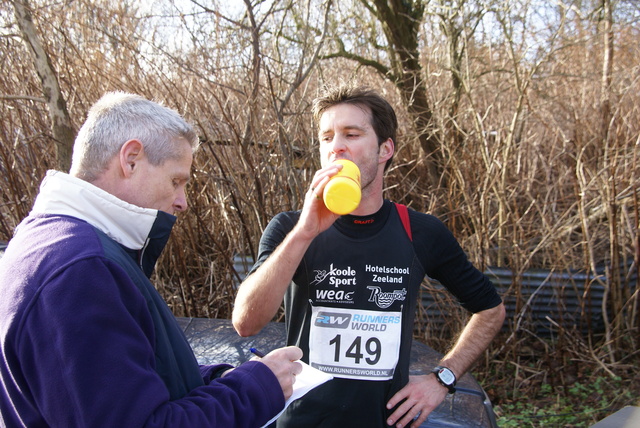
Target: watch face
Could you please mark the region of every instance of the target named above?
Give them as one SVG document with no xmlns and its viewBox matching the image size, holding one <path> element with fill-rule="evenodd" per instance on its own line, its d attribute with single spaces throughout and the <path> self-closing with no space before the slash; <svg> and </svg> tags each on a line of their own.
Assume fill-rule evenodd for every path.
<svg viewBox="0 0 640 428">
<path fill-rule="evenodd" d="M 455 380 L 455 376 L 449 369 L 445 368 L 441 368 L 438 372 L 438 375 L 442 382 L 443 382 L 448 385 L 450 385 L 454 384 Z"/>
</svg>

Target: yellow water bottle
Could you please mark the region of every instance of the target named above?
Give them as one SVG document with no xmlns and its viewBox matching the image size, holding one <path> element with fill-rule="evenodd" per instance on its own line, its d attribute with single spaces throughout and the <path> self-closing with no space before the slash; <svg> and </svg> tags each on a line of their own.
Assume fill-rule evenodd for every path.
<svg viewBox="0 0 640 428">
<path fill-rule="evenodd" d="M 360 171 L 356 164 L 351 161 L 344 159 L 340 159 L 333 162 L 336 164 L 342 164 L 343 168 L 337 174 L 333 176 L 324 189 L 323 198 L 326 207 L 335 214 L 342 215 L 349 214 L 357 208 L 361 200 Z"/>
</svg>

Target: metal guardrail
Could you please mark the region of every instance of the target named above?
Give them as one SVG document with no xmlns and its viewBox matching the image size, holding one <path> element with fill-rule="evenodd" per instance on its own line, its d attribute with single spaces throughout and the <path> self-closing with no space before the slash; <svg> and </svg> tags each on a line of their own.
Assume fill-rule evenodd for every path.
<svg viewBox="0 0 640 428">
<path fill-rule="evenodd" d="M 535 328 L 537 333 L 548 333 L 560 327 L 564 328 L 577 326 L 581 331 L 600 331 L 603 327 L 603 306 L 606 278 L 604 272 L 589 273 L 565 271 L 560 272 L 538 269 L 527 270 L 515 278 L 509 269 L 490 268 L 485 272 L 502 293 L 506 309 L 513 325 L 517 327 L 524 323 Z"/>
<path fill-rule="evenodd" d="M 595 272 L 588 272 L 576 270 L 555 271 L 543 269 L 530 269 L 518 274 L 508 268 L 490 267 L 484 272 L 496 286 L 504 301 L 507 313 L 507 321 L 504 327 L 511 329 L 525 327 L 540 335 L 547 335 L 561 328 L 577 328 L 583 332 L 598 332 L 604 329 L 603 315 L 606 287 L 606 271 L 603 266 Z M 437 322 L 447 316 L 449 309 L 423 288 L 421 301 L 430 322 Z M 633 290 L 637 287 L 637 271 L 632 261 L 622 266 L 620 284 Z M 443 287 L 435 281 L 430 281 L 436 289 Z"/>
</svg>

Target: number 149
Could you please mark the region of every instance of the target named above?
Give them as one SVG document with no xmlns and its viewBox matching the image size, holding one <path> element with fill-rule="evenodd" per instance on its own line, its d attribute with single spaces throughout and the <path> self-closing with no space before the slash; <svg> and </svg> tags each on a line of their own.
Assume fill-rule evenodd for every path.
<svg viewBox="0 0 640 428">
<path fill-rule="evenodd" d="M 362 349 L 362 336 L 357 336 L 354 341 L 350 344 L 345 353 L 345 357 L 353 358 L 358 365 L 363 358 L 370 365 L 375 365 L 379 360 L 381 356 L 381 344 L 379 339 L 375 337 L 372 337 L 365 341 L 364 347 L 367 354 L 366 359 Z M 334 358 L 334 362 L 339 362 L 341 355 L 341 343 L 342 337 L 339 333 L 328 343 L 331 345 L 335 345 Z"/>
</svg>

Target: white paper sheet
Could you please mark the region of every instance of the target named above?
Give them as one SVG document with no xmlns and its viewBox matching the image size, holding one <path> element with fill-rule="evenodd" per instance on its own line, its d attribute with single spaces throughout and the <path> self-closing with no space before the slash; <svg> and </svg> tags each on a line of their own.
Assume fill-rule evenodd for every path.
<svg viewBox="0 0 640 428">
<path fill-rule="evenodd" d="M 312 367 L 300 360 L 296 361 L 302 365 L 302 370 L 300 374 L 296 375 L 296 379 L 293 385 L 293 395 L 286 401 L 285 406 L 281 412 L 279 413 L 263 426 L 263 428 L 267 426 L 276 420 L 292 402 L 302 397 L 309 391 L 333 378 L 333 376 Z"/>
</svg>

